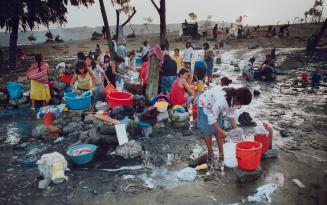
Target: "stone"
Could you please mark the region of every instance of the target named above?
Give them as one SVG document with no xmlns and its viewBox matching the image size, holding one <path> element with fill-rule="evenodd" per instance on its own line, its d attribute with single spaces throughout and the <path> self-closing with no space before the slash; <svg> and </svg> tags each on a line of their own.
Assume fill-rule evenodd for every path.
<svg viewBox="0 0 327 205">
<path fill-rule="evenodd" d="M 80 138 L 79 138 L 83 143 L 89 136 L 89 131 L 82 131 L 84 132 L 80 132 Z"/>
<path fill-rule="evenodd" d="M 99 133 L 105 135 L 115 135 L 116 133 L 115 126 L 113 125 L 108 125 L 104 124 L 103 126 L 99 128 Z"/>
<path fill-rule="evenodd" d="M 64 127 L 63 128 L 63 134 L 66 135 L 70 133 L 73 133 L 75 131 L 79 132 L 81 128 L 79 124 L 75 122 L 70 122 L 69 124 Z"/>
<path fill-rule="evenodd" d="M 287 131 L 283 130 L 280 131 L 280 135 L 282 138 L 286 138 L 290 135 L 289 134 Z"/>
<path fill-rule="evenodd" d="M 180 181 L 194 181 L 196 177 L 196 170 L 195 168 L 187 167 L 183 169 L 178 172 L 177 176 Z"/>
<path fill-rule="evenodd" d="M 234 172 L 236 176 L 238 181 L 242 183 L 251 182 L 255 181 L 261 176 L 263 172 L 261 166 L 259 166 L 256 170 L 252 171 L 247 171 L 239 169 L 238 167 L 234 168 Z"/>
<path fill-rule="evenodd" d="M 45 189 L 50 185 L 51 181 L 49 178 L 45 178 L 47 179 L 44 179 L 40 181 L 39 180 L 38 187 L 40 189 Z"/>
<path fill-rule="evenodd" d="M 66 118 L 78 117 L 82 117 L 83 111 L 84 110 L 70 110 L 66 112 L 61 113 L 63 114 L 61 115 Z"/>
<path fill-rule="evenodd" d="M 93 122 L 93 126 L 97 128 L 99 128 L 105 125 L 102 121 L 98 120 L 96 120 Z"/>
<path fill-rule="evenodd" d="M 195 155 L 190 156 L 189 161 L 189 166 L 193 167 L 203 164 L 207 163 L 208 157 L 208 155 L 206 151 L 204 152 L 200 153 L 202 154 L 197 155 L 193 156 Z"/>
<path fill-rule="evenodd" d="M 71 121 L 76 122 L 80 122 L 81 121 L 81 117 L 73 117 L 72 116 Z"/>
<path fill-rule="evenodd" d="M 267 151 L 262 155 L 262 159 L 266 159 L 277 158 L 278 156 L 278 149 L 274 148 L 272 149 L 270 149 Z"/>
<path fill-rule="evenodd" d="M 253 96 L 257 96 L 255 97 L 260 96 L 260 94 L 261 94 L 259 90 L 254 90 L 253 92 Z"/>
<path fill-rule="evenodd" d="M 34 127 L 32 131 L 32 136 L 36 138 L 40 137 L 44 134 L 47 129 L 48 128 L 44 125 L 39 125 L 35 127 Z"/>
<path fill-rule="evenodd" d="M 55 125 L 55 126 L 63 124 L 64 121 L 63 118 L 59 118 L 53 121 L 53 125 Z"/>
<path fill-rule="evenodd" d="M 124 158 L 125 159 L 134 159 L 143 155 L 143 150 L 141 144 L 133 140 L 123 144 L 125 145 L 118 146 L 116 150 L 115 149 L 115 154 Z"/>
<path fill-rule="evenodd" d="M 95 116 L 93 114 L 90 114 L 86 115 L 84 119 L 84 123 L 91 124 L 96 120 Z"/>
</svg>

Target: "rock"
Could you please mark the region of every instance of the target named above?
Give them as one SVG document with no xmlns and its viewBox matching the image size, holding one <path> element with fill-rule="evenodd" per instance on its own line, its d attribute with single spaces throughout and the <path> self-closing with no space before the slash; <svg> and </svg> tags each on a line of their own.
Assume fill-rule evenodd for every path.
<svg viewBox="0 0 327 205">
<path fill-rule="evenodd" d="M 81 121 L 81 117 L 73 117 L 72 116 L 71 121 L 76 122 L 80 122 Z"/>
<path fill-rule="evenodd" d="M 256 170 L 252 171 L 248 171 L 242 170 L 237 167 L 238 168 L 234 168 L 234 172 L 236 176 L 238 181 L 242 183 L 248 182 L 252 182 L 256 180 L 261 176 L 263 172 L 261 166 L 259 166 Z"/>
<path fill-rule="evenodd" d="M 51 181 L 49 178 L 45 178 L 47 179 L 44 179 L 40 181 L 39 180 L 38 187 L 40 189 L 45 189 L 50 185 Z"/>
<path fill-rule="evenodd" d="M 115 154 L 124 158 L 125 159 L 134 159 L 143 155 L 143 152 L 141 144 L 133 140 L 126 143 L 125 144 L 118 147 L 117 148 L 115 151 Z"/>
<path fill-rule="evenodd" d="M 84 119 L 84 123 L 90 124 L 94 122 L 96 119 L 94 115 L 93 114 L 89 114 L 87 115 L 86 115 Z"/>
<path fill-rule="evenodd" d="M 105 125 L 102 121 L 98 120 L 96 120 L 93 122 L 93 126 L 96 128 L 99 128 Z"/>
<path fill-rule="evenodd" d="M 89 137 L 85 139 L 85 142 L 93 144 L 98 144 L 99 142 L 103 143 L 104 142 L 110 144 L 116 144 L 118 143 L 118 139 L 117 139 L 116 135 L 104 135 L 99 133 L 96 128 L 92 128 L 89 132 Z"/>
<path fill-rule="evenodd" d="M 84 110 L 70 110 L 66 112 L 61 113 L 63 114 L 61 115 L 65 118 L 80 117 L 82 117 L 83 111 Z"/>
<path fill-rule="evenodd" d="M 75 122 L 70 122 L 69 124 L 64 127 L 63 128 L 63 134 L 66 135 L 70 133 L 73 133 L 75 131 L 79 132 L 81 128 L 79 124 Z"/>
<path fill-rule="evenodd" d="M 256 124 L 257 123 L 253 122 L 251 117 L 249 113 L 248 112 L 244 112 L 240 114 L 238 120 L 239 123 L 243 126 L 255 126 Z"/>
<path fill-rule="evenodd" d="M 250 46 L 249 45 L 248 49 L 258 49 L 260 47 L 257 43 L 256 45 Z"/>
<path fill-rule="evenodd" d="M 260 96 L 261 92 L 260 94 L 260 91 L 256 90 L 253 91 L 253 96 L 257 96 L 255 97 Z"/>
<path fill-rule="evenodd" d="M 270 149 L 267 151 L 262 155 L 262 159 L 266 159 L 277 158 L 278 156 L 278 149 L 274 148 L 272 149 Z"/>
<path fill-rule="evenodd" d="M 115 126 L 113 125 L 108 125 L 104 124 L 103 126 L 99 128 L 99 133 L 105 135 L 115 135 L 116 133 Z"/>
<path fill-rule="evenodd" d="M 201 154 L 194 156 L 195 155 L 190 156 L 189 161 L 189 166 L 193 167 L 203 164 L 207 163 L 208 155 L 206 151 L 202 152 Z"/>
<path fill-rule="evenodd" d="M 89 131 L 83 131 L 85 132 L 80 132 L 80 138 L 79 138 L 83 143 L 89 136 Z"/>
<path fill-rule="evenodd" d="M 282 138 L 286 138 L 290 135 L 289 134 L 287 131 L 283 130 L 282 131 L 281 129 L 280 134 Z"/>
<path fill-rule="evenodd" d="M 54 119 L 53 124 L 55 126 L 60 125 L 64 123 L 64 122 L 63 118 L 59 118 L 55 120 Z"/>
<path fill-rule="evenodd" d="M 196 170 L 195 168 L 187 167 L 183 169 L 178 172 L 177 176 L 180 181 L 194 181 L 196 177 Z"/>
<path fill-rule="evenodd" d="M 48 128 L 44 125 L 39 125 L 35 127 L 34 127 L 32 131 L 32 136 L 36 138 L 41 137 L 47 129 Z"/>
</svg>

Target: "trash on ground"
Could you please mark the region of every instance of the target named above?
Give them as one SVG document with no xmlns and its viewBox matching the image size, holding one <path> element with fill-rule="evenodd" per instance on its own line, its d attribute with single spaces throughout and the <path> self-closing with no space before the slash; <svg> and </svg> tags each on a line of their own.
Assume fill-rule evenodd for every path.
<svg viewBox="0 0 327 205">
<path fill-rule="evenodd" d="M 271 183 L 260 186 L 256 189 L 256 193 L 254 195 L 246 197 L 248 202 L 252 202 L 259 203 L 265 201 L 266 198 L 269 204 L 270 203 L 272 202 L 271 198 L 271 194 L 277 189 L 277 185 L 272 183 Z"/>
<path fill-rule="evenodd" d="M 296 179 L 292 179 L 293 182 L 300 188 L 305 188 L 305 186 L 300 180 Z"/>
</svg>

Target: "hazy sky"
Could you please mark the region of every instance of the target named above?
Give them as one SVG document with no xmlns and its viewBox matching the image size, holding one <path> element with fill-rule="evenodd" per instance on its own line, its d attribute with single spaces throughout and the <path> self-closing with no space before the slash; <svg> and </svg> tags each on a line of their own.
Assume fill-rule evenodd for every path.
<svg viewBox="0 0 327 205">
<path fill-rule="evenodd" d="M 241 15 L 246 15 L 249 17 L 245 19 L 245 23 L 250 25 L 265 24 L 275 24 L 279 21 L 281 23 L 293 22 L 294 17 L 303 17 L 304 12 L 313 5 L 314 0 L 166 0 L 166 9 L 167 23 L 181 23 L 187 18 L 189 13 L 193 12 L 197 14 L 199 20 L 205 20 L 209 14 L 213 16 L 212 20 L 230 22 L 234 22 L 237 17 Z M 80 7 L 81 8 L 69 7 L 68 12 L 68 23 L 64 26 L 67 27 L 88 26 L 93 27 L 102 25 L 103 23 L 100 11 L 98 0 L 96 0 L 95 4 L 88 8 Z M 137 12 L 131 22 L 135 24 L 140 24 L 144 23 L 143 17 L 151 16 L 154 20 L 154 23 L 159 23 L 159 17 L 150 0 L 131 0 L 131 2 L 136 8 Z M 104 0 L 110 25 L 114 25 L 116 20 L 114 10 L 109 0 Z M 125 16 L 121 17 L 124 21 Z"/>
</svg>

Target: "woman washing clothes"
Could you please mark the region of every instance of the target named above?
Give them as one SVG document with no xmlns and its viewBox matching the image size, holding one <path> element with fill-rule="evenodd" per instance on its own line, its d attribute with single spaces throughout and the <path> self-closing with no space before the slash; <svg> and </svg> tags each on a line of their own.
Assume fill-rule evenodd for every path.
<svg viewBox="0 0 327 205">
<path fill-rule="evenodd" d="M 171 95 L 170 93 L 171 98 L 170 103 L 173 105 L 180 105 L 184 107 L 184 108 L 188 108 L 189 104 L 191 103 L 195 96 L 195 94 L 191 89 L 188 83 L 187 82 L 187 78 L 188 80 L 190 74 L 188 70 L 183 68 L 179 71 L 178 76 L 178 77 L 173 83 L 171 89 Z"/>
<path fill-rule="evenodd" d="M 93 72 L 90 68 L 88 68 L 85 62 L 81 61 L 76 63 L 75 73 L 72 78 L 70 84 L 71 87 L 73 91 L 80 94 L 82 92 L 89 91 L 91 90 L 92 91 L 96 88 L 97 82 L 96 78 Z M 75 88 L 75 83 L 77 84 Z"/>
<path fill-rule="evenodd" d="M 38 101 L 43 101 L 43 106 L 49 105 L 48 104 L 51 98 L 49 87 L 47 83 L 48 81 L 48 71 L 49 65 L 43 60 L 43 56 L 41 54 L 37 54 L 36 56 L 35 54 L 35 62 L 33 62 L 28 70 L 27 74 L 29 79 L 31 80 L 31 89 L 30 98 L 32 101 L 32 105 L 31 109 L 35 111 L 35 102 Z"/>
<path fill-rule="evenodd" d="M 95 76 L 97 84 L 96 83 L 96 88 L 94 94 L 94 101 L 104 100 L 104 78 L 108 84 L 109 80 L 105 72 L 100 66 L 96 64 L 92 56 L 88 55 L 90 56 L 87 56 L 85 62 L 88 70 L 92 70 Z"/>
<path fill-rule="evenodd" d="M 222 126 L 222 119 L 226 116 L 229 120 L 233 129 L 237 128 L 237 125 L 234 119 L 234 111 L 239 108 L 243 105 L 249 105 L 252 99 L 252 94 L 249 89 L 244 87 L 236 89 L 232 88 L 223 88 L 220 86 L 216 86 L 206 91 L 199 97 L 199 101 L 197 121 L 197 125 L 203 135 L 206 144 L 208 149 L 208 155 L 211 160 L 215 160 L 215 157 L 212 146 L 212 135 L 215 135 L 216 140 L 218 145 L 219 153 L 219 157 L 223 159 L 223 145 L 226 134 Z"/>
</svg>

